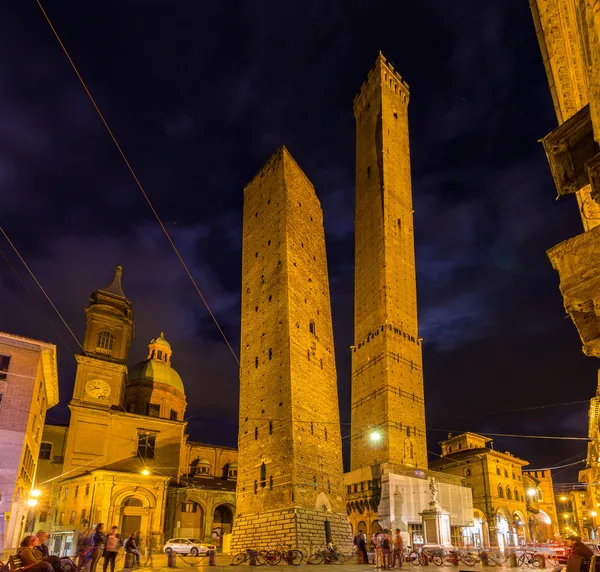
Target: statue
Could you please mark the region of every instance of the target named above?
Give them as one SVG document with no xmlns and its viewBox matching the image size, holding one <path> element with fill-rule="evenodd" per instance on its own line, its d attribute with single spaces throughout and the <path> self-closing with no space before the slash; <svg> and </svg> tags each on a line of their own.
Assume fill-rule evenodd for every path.
<svg viewBox="0 0 600 572">
<path fill-rule="evenodd" d="M 432 477 L 429 482 L 429 487 L 431 495 L 430 506 L 438 506 L 439 486 L 439 481 L 434 477 Z"/>
</svg>

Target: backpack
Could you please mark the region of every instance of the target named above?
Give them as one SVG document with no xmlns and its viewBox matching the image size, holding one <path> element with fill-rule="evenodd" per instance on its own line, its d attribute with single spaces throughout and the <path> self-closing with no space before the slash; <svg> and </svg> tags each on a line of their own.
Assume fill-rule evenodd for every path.
<svg viewBox="0 0 600 572">
<path fill-rule="evenodd" d="M 381 546 L 383 550 L 389 550 L 390 548 L 390 542 L 389 537 L 388 535 L 384 535 L 381 544 Z"/>
</svg>

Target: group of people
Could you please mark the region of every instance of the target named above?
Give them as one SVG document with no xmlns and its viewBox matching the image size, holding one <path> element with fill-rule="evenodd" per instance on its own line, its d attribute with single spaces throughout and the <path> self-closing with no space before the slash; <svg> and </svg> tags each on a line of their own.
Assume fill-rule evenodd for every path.
<svg viewBox="0 0 600 572">
<path fill-rule="evenodd" d="M 372 538 L 371 543 L 375 556 L 375 566 L 376 570 L 394 568 L 397 562 L 400 569 L 403 562 L 404 544 L 400 529 L 395 529 L 393 535 L 389 529 L 384 529 L 374 534 Z M 356 546 L 359 557 L 359 561 L 365 564 L 369 564 L 367 545 L 368 543 L 366 533 L 360 532 L 354 536 L 354 545 Z"/>
<path fill-rule="evenodd" d="M 83 534 L 79 537 L 77 545 L 77 554 L 78 560 L 76 565 L 70 558 L 65 557 L 61 558 L 50 555 L 46 542 L 48 537 L 45 532 L 40 531 L 35 535 L 25 537 L 18 552 L 18 556 L 25 567 L 32 572 L 77 572 L 89 569 L 89 572 L 95 572 L 101 555 L 104 559 L 102 572 L 106 572 L 110 564 L 111 572 L 115 572 L 116 557 L 122 545 L 127 553 L 133 554 L 135 566 L 140 566 L 140 553 L 136 541 L 136 533 L 131 533 L 124 543 L 116 526 L 111 527 L 110 533 L 104 534 L 104 523 L 98 523 L 91 535 Z"/>
</svg>

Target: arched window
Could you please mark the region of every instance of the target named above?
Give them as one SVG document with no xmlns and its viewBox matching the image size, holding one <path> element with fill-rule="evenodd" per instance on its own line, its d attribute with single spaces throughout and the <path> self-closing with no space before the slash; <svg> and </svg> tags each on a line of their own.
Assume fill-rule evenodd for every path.
<svg viewBox="0 0 600 572">
<path fill-rule="evenodd" d="M 40 523 L 45 523 L 47 520 L 47 511 L 46 513 L 45 511 L 40 513 L 38 521 Z"/>
<path fill-rule="evenodd" d="M 471 469 L 469 468 L 467 468 L 465 472 L 465 477 L 471 477 Z"/>
<path fill-rule="evenodd" d="M 111 332 L 107 330 L 102 330 L 98 332 L 97 337 L 96 350 L 100 352 L 100 353 L 111 354 L 113 350 L 115 338 Z"/>
<path fill-rule="evenodd" d="M 325 427 L 324 432 L 324 438 L 326 442 L 328 439 L 327 427 L 326 429 Z"/>
<path fill-rule="evenodd" d="M 138 498 L 131 496 L 129 497 L 128 497 L 123 501 L 122 506 L 137 507 L 142 507 L 143 505 L 142 501 Z"/>
<path fill-rule="evenodd" d="M 498 485 L 498 497 L 500 498 L 504 498 L 504 491 L 501 485 Z"/>
<path fill-rule="evenodd" d="M 266 466 L 264 462 L 261 464 L 260 471 L 260 485 L 263 489 L 266 485 Z"/>
<path fill-rule="evenodd" d="M 316 326 L 314 320 L 311 320 L 309 323 L 309 331 L 311 334 L 316 336 Z"/>
<path fill-rule="evenodd" d="M 537 492 L 537 500 L 541 502 L 543 499 L 541 490 L 538 487 Z"/>
<path fill-rule="evenodd" d="M 269 434 L 272 435 L 273 431 L 273 423 L 271 420 L 269 423 Z"/>
<path fill-rule="evenodd" d="M 506 490 L 506 497 L 508 500 L 512 500 L 512 493 L 509 487 L 507 485 Z"/>
<path fill-rule="evenodd" d="M 274 476 L 270 475 L 269 480 L 269 489 L 272 490 L 273 488 L 273 477 Z"/>
<path fill-rule="evenodd" d="M 258 427 L 255 427 L 254 436 L 256 441 L 258 438 Z"/>
<path fill-rule="evenodd" d="M 520 496 L 517 489 L 515 489 L 514 493 L 514 497 L 515 501 L 520 501 Z"/>
</svg>

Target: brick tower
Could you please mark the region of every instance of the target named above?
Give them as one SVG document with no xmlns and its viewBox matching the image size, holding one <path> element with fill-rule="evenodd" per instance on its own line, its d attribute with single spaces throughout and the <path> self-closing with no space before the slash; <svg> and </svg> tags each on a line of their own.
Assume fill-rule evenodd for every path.
<svg viewBox="0 0 600 572">
<path fill-rule="evenodd" d="M 352 418 L 351 469 L 382 463 L 427 468 L 427 460 L 421 342 L 418 331 L 408 117 L 409 88 L 381 53 L 354 101 L 356 129 L 355 286 L 355 339 L 352 356 Z"/>
<path fill-rule="evenodd" d="M 232 550 L 282 543 L 305 549 L 310 545 L 324 545 L 329 534 L 339 546 L 351 545 L 351 530 L 345 510 L 336 372 L 322 210 L 312 185 L 286 148 L 282 147 L 269 160 L 262 170 L 244 189 L 239 446 L 236 518 L 234 522 Z"/>
</svg>

